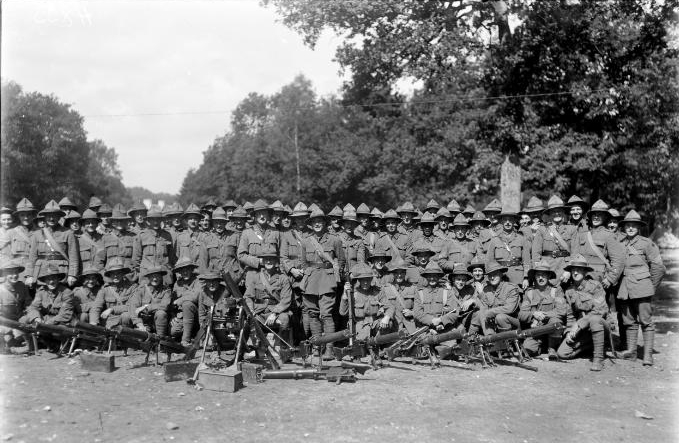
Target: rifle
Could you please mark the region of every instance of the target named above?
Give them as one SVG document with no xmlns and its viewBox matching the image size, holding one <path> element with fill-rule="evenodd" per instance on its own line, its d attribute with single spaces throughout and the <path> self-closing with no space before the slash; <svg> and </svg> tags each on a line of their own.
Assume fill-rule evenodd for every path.
<svg viewBox="0 0 679 443">
<path fill-rule="evenodd" d="M 429 326 L 423 326 L 407 336 L 395 342 L 386 349 L 385 353 L 389 361 L 393 361 L 397 357 L 408 356 L 412 356 L 413 350 L 417 349 L 416 345 L 421 336 L 429 331 Z"/>
<path fill-rule="evenodd" d="M 394 343 L 409 337 L 407 330 L 402 329 L 396 332 L 378 335 L 374 337 L 369 337 L 365 340 L 360 340 L 350 341 L 349 346 L 342 348 L 335 348 L 334 353 L 339 360 L 346 356 L 356 357 L 360 358 L 370 354 L 371 360 L 371 365 L 375 370 L 382 365 L 379 355 L 381 346 Z"/>
<path fill-rule="evenodd" d="M 356 327 L 354 309 L 354 297 L 353 290 L 351 287 L 347 289 L 345 287 L 345 294 L 347 295 L 348 313 L 348 329 L 350 334 L 349 339 L 349 346 L 354 346 L 354 338 L 356 334 Z"/>
<path fill-rule="evenodd" d="M 343 382 L 356 382 L 356 373 L 364 374 L 369 366 L 365 367 L 350 367 L 334 366 L 327 368 L 323 368 L 319 367 L 315 369 L 302 369 L 280 370 L 270 370 L 262 371 L 262 379 L 311 379 L 316 380 L 325 379 L 329 382 L 333 382 L 340 384 Z"/>
<path fill-rule="evenodd" d="M 226 285 L 227 289 L 231 292 L 233 296 L 241 301 L 240 305 L 246 317 L 252 325 L 260 344 L 264 345 L 264 352 L 272 368 L 276 370 L 280 368 L 280 357 L 278 354 L 278 361 L 274 355 L 275 351 L 269 342 L 260 325 L 256 320 L 254 315 L 244 299 L 243 295 L 231 276 L 229 272 L 222 271 L 221 275 Z"/>
<path fill-rule="evenodd" d="M 22 332 L 30 337 L 32 348 L 33 346 L 33 355 L 37 354 L 38 349 L 37 336 L 37 330 L 35 326 L 25 324 L 0 316 L 0 326 L 8 328 L 17 330 Z M 29 349 L 30 352 L 30 346 Z"/>
</svg>

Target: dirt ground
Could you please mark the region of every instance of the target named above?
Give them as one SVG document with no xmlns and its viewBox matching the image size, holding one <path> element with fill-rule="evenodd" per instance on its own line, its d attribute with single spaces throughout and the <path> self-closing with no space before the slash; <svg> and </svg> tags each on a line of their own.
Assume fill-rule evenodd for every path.
<svg viewBox="0 0 679 443">
<path fill-rule="evenodd" d="M 111 373 L 82 371 L 78 359 L 58 358 L 46 352 L 36 357 L 0 356 L 0 442 L 156 442 L 289 441 L 330 442 L 387 441 L 574 442 L 679 441 L 679 268 L 674 261 L 657 297 L 655 367 L 643 368 L 640 361 L 606 360 L 604 372 L 590 373 L 588 358 L 565 363 L 534 360 L 529 363 L 538 368 L 538 373 L 507 365 L 484 370 L 478 365 L 461 369 L 448 362 L 435 371 L 426 366 L 395 363 L 390 367 L 365 373 L 357 382 L 338 385 L 320 380 L 267 380 L 231 394 L 196 389 L 182 381 L 165 383 L 162 367 L 133 367 L 144 359 L 140 353 L 116 359 L 117 370 Z M 168 429 L 173 422 L 178 428 Z"/>
</svg>

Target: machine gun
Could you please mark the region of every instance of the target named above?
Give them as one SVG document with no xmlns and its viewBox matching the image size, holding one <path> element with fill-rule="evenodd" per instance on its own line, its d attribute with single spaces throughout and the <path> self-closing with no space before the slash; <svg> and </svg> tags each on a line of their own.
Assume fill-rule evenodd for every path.
<svg viewBox="0 0 679 443">
<path fill-rule="evenodd" d="M 306 340 L 299 343 L 298 346 L 286 348 L 280 350 L 280 356 L 284 361 L 288 361 L 293 357 L 301 358 L 305 367 L 307 366 L 307 358 L 312 357 L 315 351 L 317 351 L 319 355 L 319 362 L 318 366 L 322 366 L 322 360 L 320 357 L 320 350 L 322 346 L 332 343 L 349 339 L 352 335 L 349 329 L 339 331 L 325 334 L 315 335 Z"/>
<path fill-rule="evenodd" d="M 150 353 L 154 350 L 156 359 L 156 364 L 159 364 L 159 354 L 161 351 L 167 353 L 167 361 L 169 362 L 173 353 L 180 354 L 185 354 L 185 360 L 188 356 L 188 349 L 180 344 L 170 339 L 145 331 L 129 328 L 122 326 L 118 326 L 114 329 L 117 334 L 115 338 L 131 348 L 141 350 L 146 352 L 145 365 L 148 364 Z"/>
<path fill-rule="evenodd" d="M 461 343 L 461 350 L 466 354 L 465 359 L 473 358 L 478 355 L 480 357 L 483 367 L 494 366 L 499 362 L 519 367 L 537 372 L 537 368 L 523 363 L 530 358 L 525 355 L 518 341 L 531 337 L 537 337 L 556 333 L 563 330 L 563 326 L 559 324 L 548 324 L 528 329 L 520 330 L 504 331 L 500 333 L 485 335 L 475 335 L 464 338 Z M 512 362 L 502 359 L 494 360 L 489 353 L 492 351 L 501 351 L 507 350 L 516 356 L 518 362 Z"/>
<path fill-rule="evenodd" d="M 354 358 L 360 358 L 370 354 L 371 360 L 370 365 L 375 369 L 382 365 L 379 354 L 380 352 L 380 347 L 398 342 L 409 337 L 407 330 L 403 329 L 396 332 L 369 337 L 365 340 L 350 340 L 349 346 L 343 348 L 335 347 L 334 351 L 336 357 L 340 360 L 347 356 Z"/>
<path fill-rule="evenodd" d="M 269 370 L 262 371 L 262 379 L 308 379 L 319 380 L 324 379 L 329 382 L 333 382 L 340 384 L 343 382 L 356 382 L 356 373 L 363 374 L 371 367 L 367 365 L 351 367 L 347 367 L 343 366 L 319 367 L 312 369 Z"/>
<path fill-rule="evenodd" d="M 0 316 L 0 326 L 8 328 L 17 330 L 27 335 L 31 341 L 32 346 L 34 355 L 37 354 L 38 347 L 37 336 L 37 330 L 35 326 L 31 325 L 27 325 L 14 320 L 9 319 L 5 317 Z"/>
</svg>

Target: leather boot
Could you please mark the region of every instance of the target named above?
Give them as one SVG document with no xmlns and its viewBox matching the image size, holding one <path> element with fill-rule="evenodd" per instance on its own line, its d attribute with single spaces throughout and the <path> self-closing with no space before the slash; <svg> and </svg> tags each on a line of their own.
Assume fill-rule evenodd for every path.
<svg viewBox="0 0 679 443">
<path fill-rule="evenodd" d="M 634 361 L 637 357 L 637 345 L 638 329 L 638 325 L 634 325 L 626 328 L 625 332 L 627 345 L 626 349 L 620 354 L 623 359 Z"/>
<path fill-rule="evenodd" d="M 655 333 L 654 328 L 651 326 L 649 327 L 642 328 L 642 332 L 644 341 L 644 349 L 643 366 L 653 366 L 653 355 L 654 337 Z"/>
<path fill-rule="evenodd" d="M 323 332 L 326 334 L 335 332 L 335 326 L 334 321 L 332 317 L 325 317 L 322 321 Z M 335 360 L 333 344 L 330 343 L 326 345 L 325 352 L 323 355 L 323 360 Z"/>
<path fill-rule="evenodd" d="M 592 365 L 590 369 L 592 371 L 601 371 L 603 368 L 604 344 L 604 337 L 605 333 L 602 329 L 602 331 L 592 332 L 593 352 Z"/>
</svg>

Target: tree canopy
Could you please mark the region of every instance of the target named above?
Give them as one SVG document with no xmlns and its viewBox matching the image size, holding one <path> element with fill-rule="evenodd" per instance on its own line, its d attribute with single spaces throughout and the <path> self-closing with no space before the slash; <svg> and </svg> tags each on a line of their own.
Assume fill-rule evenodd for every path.
<svg viewBox="0 0 679 443">
<path fill-rule="evenodd" d="M 25 196 L 37 206 L 45 203 L 51 199 L 58 199 L 67 196 L 80 207 L 86 206 L 90 196 L 95 195 L 112 204 L 120 202 L 128 204 L 132 201 L 122 182 L 115 150 L 106 146 L 102 140 L 87 140 L 87 135 L 83 127 L 83 118 L 67 104 L 60 102 L 56 97 L 35 92 L 25 93 L 19 85 L 13 82 L 2 84 L 2 142 L 1 199 L 4 205 L 14 205 Z"/>
</svg>

